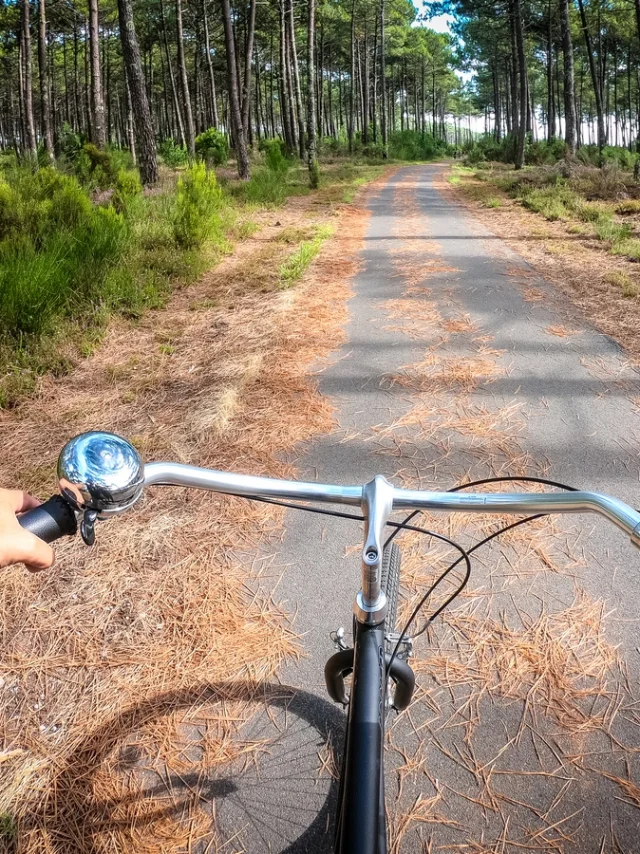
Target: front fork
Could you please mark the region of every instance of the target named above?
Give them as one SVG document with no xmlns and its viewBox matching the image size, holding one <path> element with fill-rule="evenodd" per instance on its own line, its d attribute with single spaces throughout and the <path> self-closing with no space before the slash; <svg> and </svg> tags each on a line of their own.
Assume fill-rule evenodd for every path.
<svg viewBox="0 0 640 854">
<path fill-rule="evenodd" d="M 385 652 L 385 635 L 383 625 L 367 626 L 356 623 L 354 642 L 354 648 L 341 650 L 329 659 L 325 668 L 325 677 L 329 694 L 334 701 L 349 705 L 336 837 L 336 854 L 378 854 L 386 849 L 384 813 L 384 779 L 382 758 L 388 675 L 395 683 L 393 706 L 400 710 L 408 706 L 412 696 L 415 680 L 413 672 L 406 662 L 395 658 L 389 671 L 389 654 Z M 350 696 L 345 691 L 344 678 L 349 672 L 353 673 Z M 383 838 L 385 847 L 380 847 Z"/>
</svg>

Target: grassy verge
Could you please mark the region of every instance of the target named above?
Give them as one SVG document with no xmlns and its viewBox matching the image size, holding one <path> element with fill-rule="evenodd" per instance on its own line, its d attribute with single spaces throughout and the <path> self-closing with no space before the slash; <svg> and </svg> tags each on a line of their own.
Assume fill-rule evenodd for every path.
<svg viewBox="0 0 640 854">
<path fill-rule="evenodd" d="M 553 167 L 532 167 L 516 172 L 498 164 L 476 169 L 455 164 L 449 179 L 451 184 L 460 188 L 466 196 L 486 208 L 498 208 L 515 202 L 548 222 L 557 223 L 563 226 L 567 233 L 582 238 L 592 246 L 600 244 L 602 251 L 632 262 L 640 261 L 640 200 L 628 197 L 640 192 L 631 175 L 614 166 L 601 169 L 574 166 L 570 174 L 566 176 L 561 165 Z M 618 284 L 625 297 L 636 297 L 640 290 L 629 273 L 614 271 L 616 280 L 608 279 L 610 284 Z M 548 249 L 562 255 L 562 246 L 556 246 Z"/>
<path fill-rule="evenodd" d="M 0 408 L 10 407 L 35 388 L 39 376 L 50 371 L 61 376 L 96 348 L 114 314 L 135 322 L 147 309 L 160 307 L 176 287 L 191 283 L 232 249 L 234 242 L 250 236 L 257 227 L 254 218 L 260 208 L 282 206 L 290 196 L 309 194 L 307 170 L 286 163 L 275 169 L 257 166 L 250 181 L 218 180 L 200 164 L 180 173 L 166 173 L 160 189 L 144 195 L 135 172 L 120 170 L 112 188 L 98 203 L 76 178 L 52 169 L 6 171 L 0 179 Z M 301 245 L 282 263 L 279 257 L 263 259 L 267 269 L 258 274 L 270 277 L 269 289 L 294 285 L 318 251 L 326 235 L 302 230 L 299 236 L 290 235 L 290 242 Z M 379 176 L 385 168 L 343 164 L 325 169 L 317 201 L 328 204 L 352 201 L 359 186 Z"/>
<path fill-rule="evenodd" d="M 325 239 L 331 236 L 333 232 L 333 228 L 326 226 L 319 229 L 317 235 L 312 239 L 301 242 L 298 247 L 280 267 L 279 275 L 281 287 L 287 288 L 292 286 L 297 283 L 318 253 Z"/>
</svg>

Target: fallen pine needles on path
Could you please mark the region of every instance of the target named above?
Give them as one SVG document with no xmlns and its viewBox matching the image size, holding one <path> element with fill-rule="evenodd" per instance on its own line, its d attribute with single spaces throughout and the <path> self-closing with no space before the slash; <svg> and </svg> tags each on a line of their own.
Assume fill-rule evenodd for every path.
<svg viewBox="0 0 640 854">
<path fill-rule="evenodd" d="M 260 574 L 279 571 L 257 558 L 278 532 L 283 513 L 276 507 L 212 495 L 157 489 L 132 513 L 99 526 L 96 546 L 88 550 L 79 542 L 60 544 L 54 571 L 31 576 L 18 567 L 4 573 L 1 597 L 2 652 L 0 661 L 2 724 L 0 811 L 15 830 L 16 852 L 160 852 L 216 843 L 215 822 L 198 797 L 199 775 L 265 745 L 242 743 L 242 727 L 273 689 L 268 687 L 282 660 L 298 654 L 297 638 L 281 606 L 258 583 Z M 326 358 L 341 339 L 349 277 L 357 268 L 356 254 L 367 219 L 362 207 L 343 208 L 336 216 L 342 238 L 327 243 L 295 289 L 254 288 L 249 276 L 238 274 L 265 245 L 277 245 L 287 258 L 292 246 L 275 238 L 305 219 L 318 235 L 336 215 L 329 204 L 312 206 L 300 197 L 280 211 L 262 214 L 263 228 L 198 283 L 174 294 L 163 309 L 148 313 L 135 327 L 123 320 L 111 325 L 100 348 L 65 378 L 43 377 L 36 397 L 24 398 L 15 409 L 0 413 L 1 479 L 45 495 L 54 488 L 55 458 L 66 439 L 92 427 L 116 431 L 131 438 L 147 459 L 171 459 L 225 469 L 290 477 L 295 471 L 286 458 L 300 441 L 332 427 L 332 409 L 306 374 L 310 364 Z M 147 764 L 178 775 L 195 766 L 192 792 L 180 809 L 162 808 L 167 792 L 145 798 L 139 768 Z"/>
</svg>

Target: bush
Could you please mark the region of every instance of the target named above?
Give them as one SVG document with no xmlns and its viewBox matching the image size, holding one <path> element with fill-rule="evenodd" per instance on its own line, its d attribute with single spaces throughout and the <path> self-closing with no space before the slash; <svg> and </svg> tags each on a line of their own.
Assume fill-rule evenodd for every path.
<svg viewBox="0 0 640 854">
<path fill-rule="evenodd" d="M 61 156 L 70 164 L 74 164 L 82 150 L 85 140 L 82 135 L 75 132 L 68 123 L 64 122 L 58 143 Z"/>
<path fill-rule="evenodd" d="M 213 128 L 209 128 L 197 137 L 195 141 L 195 147 L 196 155 L 209 166 L 215 166 L 226 165 L 228 160 L 229 146 L 227 138 L 225 134 Z"/>
<path fill-rule="evenodd" d="M 174 140 L 171 138 L 162 142 L 158 147 L 158 152 L 168 167 L 174 168 L 188 164 L 188 153 L 186 148 L 176 144 Z"/>
<path fill-rule="evenodd" d="M 80 181 L 84 184 L 102 189 L 113 187 L 117 181 L 118 167 L 111 152 L 104 149 L 100 149 L 92 143 L 87 142 L 82 147 L 75 161 L 75 171 Z"/>
<path fill-rule="evenodd" d="M 129 234 L 123 218 L 113 210 L 94 207 L 85 195 L 87 205 L 81 218 L 76 216 L 74 225 L 68 214 L 74 210 L 71 204 L 63 214 L 50 219 L 46 230 L 38 221 L 39 241 L 31 240 L 24 234 L 6 236 L 0 244 L 0 332 L 22 343 L 23 336 L 40 336 L 54 326 L 61 316 L 71 314 L 77 316 L 102 301 L 102 289 L 111 269 L 120 260 L 128 245 Z M 74 179 L 63 176 L 68 182 Z"/>
<path fill-rule="evenodd" d="M 28 168 L 19 169 L 7 174 L 7 180 L 0 182 L 0 240 L 18 237 L 32 242 L 37 246 L 43 245 L 49 235 L 59 230 L 67 230 L 75 228 L 90 218 L 92 209 L 90 200 L 75 178 L 65 175 L 50 166 L 34 173 Z"/>
<path fill-rule="evenodd" d="M 622 215 L 631 215 L 640 213 L 640 200 L 636 199 L 627 199 L 619 203 L 616 208 L 616 212 Z"/>
<path fill-rule="evenodd" d="M 580 161 L 586 165 L 591 166 L 602 167 L 608 164 L 613 164 L 621 169 L 632 170 L 634 167 L 637 155 L 625 148 L 612 146 L 604 146 L 602 151 L 595 145 L 582 145 L 577 154 Z"/>
<path fill-rule="evenodd" d="M 125 213 L 129 207 L 132 201 L 142 194 L 142 186 L 138 172 L 122 170 L 119 170 L 114 193 L 111 200 L 114 208 L 117 212 Z"/>
<path fill-rule="evenodd" d="M 431 134 L 412 130 L 391 133 L 389 140 L 389 153 L 390 157 L 403 160 L 414 161 L 431 160 L 443 155 L 447 147 L 446 142 L 435 139 Z"/>
<path fill-rule="evenodd" d="M 466 158 L 467 163 L 472 166 L 475 166 L 482 162 L 486 160 L 485 153 L 480 145 L 475 144 L 467 151 Z"/>
<path fill-rule="evenodd" d="M 285 176 L 291 166 L 291 162 L 287 155 L 286 147 L 283 140 L 277 138 L 273 139 L 263 139 L 260 145 L 260 149 L 264 154 L 265 165 L 269 171 L 278 175 Z"/>
<path fill-rule="evenodd" d="M 565 186 L 558 185 L 543 188 L 525 189 L 521 195 L 522 204 L 527 208 L 535 212 L 540 213 L 547 219 L 551 221 L 568 218 L 578 205 L 579 198 L 573 190 Z"/>
<path fill-rule="evenodd" d="M 234 188 L 234 193 L 248 203 L 269 206 L 281 206 L 287 199 L 287 185 L 282 174 L 267 168 L 256 168 L 253 172 L 251 179 Z"/>
<path fill-rule="evenodd" d="M 525 160 L 526 164 L 539 166 L 546 165 L 552 165 L 564 158 L 566 146 L 562 139 L 555 139 L 550 142 L 546 141 L 529 141 L 525 150 Z"/>
<path fill-rule="evenodd" d="M 206 169 L 204 162 L 193 164 L 178 181 L 174 212 L 174 234 L 176 242 L 185 249 L 201 246 L 216 230 L 219 225 L 216 215 L 221 205 L 222 194 L 216 180 L 215 173 Z"/>
</svg>

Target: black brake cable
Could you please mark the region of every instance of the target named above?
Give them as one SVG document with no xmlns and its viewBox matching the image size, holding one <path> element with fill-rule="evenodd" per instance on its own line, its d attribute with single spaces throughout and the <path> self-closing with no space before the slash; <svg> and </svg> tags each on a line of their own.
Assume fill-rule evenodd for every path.
<svg viewBox="0 0 640 854">
<path fill-rule="evenodd" d="M 575 487 L 547 479 L 533 476 L 505 476 L 485 478 L 460 484 L 446 491 L 456 492 L 490 483 L 525 482 L 537 483 L 570 492 L 577 491 Z M 409 628 L 436 588 L 462 560 L 461 556 L 449 566 L 430 587 L 423 596 L 407 621 L 396 643 L 388 665 L 387 673 L 396 656 L 400 646 L 407 637 Z M 460 585 L 428 619 L 420 630 L 411 636 L 412 640 L 423 634 L 429 626 L 462 591 L 469 581 L 469 564 L 466 573 Z M 501 528 L 473 546 L 466 551 L 467 558 L 479 548 L 504 533 L 521 525 L 542 517 L 548 514 L 537 514 L 517 521 Z M 385 542 L 385 549 L 389 545 L 402 529 L 417 530 L 417 528 L 407 524 L 423 511 L 419 509 L 409 514 L 402 524 L 398 525 Z"/>
<path fill-rule="evenodd" d="M 458 485 L 446 491 L 449 492 L 458 492 L 472 487 L 481 486 L 490 483 L 523 482 L 528 482 L 537 483 L 561 489 L 565 491 L 578 491 L 576 488 L 554 481 L 533 476 L 505 476 L 503 477 L 494 477 L 471 481 Z M 396 529 L 386 540 L 384 546 L 386 548 L 400 532 L 400 529 Z M 411 512 L 404 521 L 408 522 L 424 511 L 420 509 Z"/>
<path fill-rule="evenodd" d="M 429 626 L 462 591 L 465 587 L 469 579 L 469 567 L 462 582 L 453 594 L 447 598 L 443 604 L 427 619 L 423 627 L 413 635 L 408 635 L 408 629 L 435 589 L 462 560 L 462 556 L 455 561 L 440 575 L 423 596 L 407 621 L 396 643 L 387 668 L 387 673 L 396 656 L 400 646 L 405 639 L 413 640 L 423 634 Z M 512 529 L 548 515 L 541 513 L 518 520 L 494 532 L 465 551 L 468 557 L 482 546 L 504 533 Z"/>
<path fill-rule="evenodd" d="M 466 565 L 465 575 L 460 585 L 427 620 L 424 625 L 411 639 L 421 636 L 428 627 L 465 588 L 469 580 L 471 572 L 470 555 L 482 546 L 504 533 L 519 526 L 543 517 L 548 514 L 538 514 L 521 519 L 502 528 L 488 536 L 467 550 L 448 537 L 408 523 L 419 514 L 422 510 L 414 510 L 403 522 L 387 521 L 386 525 L 395 529 L 385 542 L 385 550 L 401 530 L 408 530 L 432 537 L 448 544 L 460 552 L 460 557 L 449 566 L 429 588 L 413 611 L 397 641 L 387 667 L 388 673 L 403 641 L 408 637 L 407 631 L 435 589 L 448 576 L 450 572 L 464 560 Z M 364 521 L 365 517 L 359 514 L 353 514 L 276 499 L 259 496 L 249 496 L 232 493 L 226 493 L 232 496 L 303 511 L 356 521 Z M 490 483 L 523 482 L 537 483 L 566 491 L 577 491 L 576 488 L 558 482 L 532 476 L 505 476 L 471 481 L 449 489 L 448 492 L 456 492 Z"/>
</svg>

